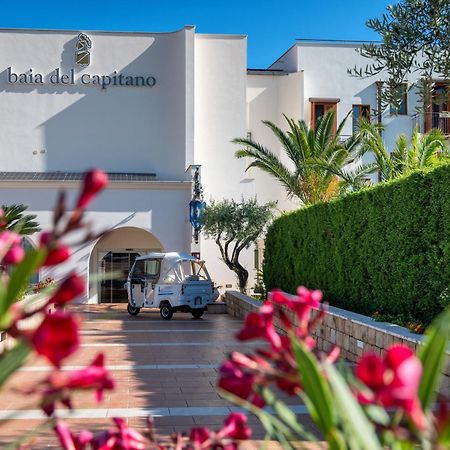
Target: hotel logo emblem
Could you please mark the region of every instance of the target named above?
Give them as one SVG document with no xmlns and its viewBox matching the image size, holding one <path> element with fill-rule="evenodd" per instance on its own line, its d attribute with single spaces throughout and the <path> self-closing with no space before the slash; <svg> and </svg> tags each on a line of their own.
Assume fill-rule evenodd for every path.
<svg viewBox="0 0 450 450">
<path fill-rule="evenodd" d="M 77 39 L 76 46 L 75 61 L 77 65 L 85 66 L 89 66 L 90 62 L 90 54 L 89 50 L 92 46 L 92 42 L 86 34 L 80 33 Z"/>
</svg>

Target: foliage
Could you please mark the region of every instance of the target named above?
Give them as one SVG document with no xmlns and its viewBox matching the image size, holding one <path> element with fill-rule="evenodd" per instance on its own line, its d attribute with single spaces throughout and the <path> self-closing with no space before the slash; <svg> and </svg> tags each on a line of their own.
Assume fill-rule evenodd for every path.
<svg viewBox="0 0 450 450">
<path fill-rule="evenodd" d="M 255 294 L 259 294 L 259 298 L 262 299 L 266 299 L 267 295 L 267 292 L 264 285 L 263 276 L 263 271 L 261 270 L 257 270 L 255 284 L 253 291 Z"/>
<path fill-rule="evenodd" d="M 383 80 L 387 74 L 387 79 L 384 85 L 382 98 L 384 104 L 399 105 L 401 101 L 400 88 L 411 73 L 418 74 L 417 89 L 424 99 L 429 95 L 432 79 L 439 75 L 444 79 L 450 79 L 450 4 L 448 0 L 401 0 L 396 4 L 387 6 L 387 12 L 379 19 L 372 19 L 367 22 L 367 26 L 379 35 L 382 42 L 365 44 L 359 50 L 361 55 L 373 60 L 364 69 L 355 67 L 348 72 L 361 77 L 381 75 Z"/>
<path fill-rule="evenodd" d="M 206 206 L 202 217 L 203 233 L 208 237 L 214 239 L 219 248 L 223 260 L 229 269 L 235 272 L 238 278 L 240 291 L 244 292 L 248 278 L 248 272 L 239 260 L 240 255 L 242 250 L 248 247 L 256 241 L 265 231 L 272 219 L 273 215 L 272 211 L 276 203 L 270 202 L 263 205 L 258 205 L 256 198 L 246 200 L 243 199 L 239 204 L 233 200 L 224 200 L 219 202 L 213 201 Z"/>
<path fill-rule="evenodd" d="M 447 143 L 445 135 L 441 131 L 436 129 L 424 134 L 419 133 L 418 125 L 414 130 L 409 148 L 407 136 L 403 134 L 396 139 L 395 147 L 391 153 L 386 147 L 381 134 L 384 126 L 377 124 L 372 124 L 363 119 L 359 123 L 358 134 L 360 138 L 361 146 L 359 150 L 359 156 L 369 153 L 373 155 L 376 167 L 380 175 L 381 180 L 390 180 L 397 178 L 414 170 L 432 167 L 444 162 L 450 162 L 450 150 Z"/>
<path fill-rule="evenodd" d="M 380 184 L 329 203 L 317 205 L 285 215 L 275 220 L 267 234 L 265 249 L 264 272 L 266 289 L 278 287 L 292 293 L 299 281 L 313 287 L 321 287 L 327 300 L 334 305 L 370 316 L 376 311 L 384 315 L 403 316 L 407 322 L 413 319 L 426 325 L 444 308 L 444 303 L 437 299 L 450 284 L 450 204 L 447 193 L 450 185 L 450 164 L 433 169 L 415 172 L 404 178 Z"/>
<path fill-rule="evenodd" d="M 281 144 L 283 151 L 292 163 L 293 169 L 283 163 L 277 153 L 250 139 L 239 138 L 232 142 L 244 147 L 235 153 L 237 158 L 251 158 L 252 161 L 247 168 L 256 167 L 266 172 L 278 180 L 286 189 L 290 197 L 296 197 L 302 205 L 308 205 L 329 200 L 338 196 L 349 189 L 357 189 L 363 185 L 368 174 L 374 170 L 372 166 L 361 165 L 355 172 L 342 170 L 354 160 L 358 142 L 354 136 L 344 141 L 340 137 L 346 118 L 342 121 L 336 132 L 332 131 L 336 113 L 334 109 L 318 119 L 315 129 L 309 128 L 303 119 L 298 122 L 285 116 L 289 127 L 289 131 L 284 131 L 272 122 L 268 121 L 263 122 L 274 134 Z"/>
<path fill-rule="evenodd" d="M 442 372 L 447 356 L 446 350 L 450 334 L 450 309 L 443 313 L 426 332 L 426 339 L 417 356 L 406 345 L 393 344 L 383 356 L 369 352 L 362 355 L 356 364 L 354 375 L 344 365 L 337 369 L 333 364 L 339 356 L 339 347 L 335 346 L 327 353 L 315 351 L 316 342 L 312 335 L 327 310 L 321 303 L 322 295 L 320 291 L 312 291 L 300 286 L 295 297 L 278 290 L 272 291 L 268 301 L 258 310 L 248 314 L 243 327 L 236 336 L 241 341 L 257 340 L 262 343 L 249 354 L 235 352 L 221 365 L 219 384 L 223 395 L 257 416 L 265 427 L 268 437 L 279 441 L 285 449 L 298 448 L 294 443 L 304 439 L 317 440 L 302 424 L 293 411 L 272 391 L 275 387 L 286 395 L 303 400 L 312 420 L 331 450 L 444 449 L 450 445 L 450 423 L 447 398 L 440 398 L 440 408 L 435 408 L 436 392 L 442 381 Z M 282 324 L 283 333 L 275 330 L 275 323 Z M 264 406 L 270 406 L 273 412 L 269 412 Z"/>
<path fill-rule="evenodd" d="M 31 214 L 24 214 L 28 207 L 22 204 L 15 204 L 7 206 L 3 205 L 1 208 L 3 212 L 1 219 L 1 229 L 7 229 L 15 232 L 21 235 L 30 235 L 40 231 L 39 224 L 35 220 L 37 215 Z"/>
</svg>

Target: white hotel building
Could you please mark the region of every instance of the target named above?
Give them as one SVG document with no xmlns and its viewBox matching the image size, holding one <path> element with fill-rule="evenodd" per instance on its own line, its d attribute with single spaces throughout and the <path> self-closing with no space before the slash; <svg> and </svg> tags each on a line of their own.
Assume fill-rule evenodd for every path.
<svg viewBox="0 0 450 450">
<path fill-rule="evenodd" d="M 236 137 L 250 136 L 278 152 L 280 146 L 261 121 L 267 119 L 283 125 L 282 113 L 314 124 L 315 118 L 330 108 L 337 108 L 338 122 L 350 111 L 357 115 L 377 108 L 377 80 L 351 78 L 346 69 L 368 63 L 356 53 L 357 43 L 316 42 L 298 41 L 267 70 L 247 69 L 246 36 L 197 34 L 194 27 L 186 27 L 180 31 L 168 33 L 87 32 L 80 38 L 78 31 L 18 30 L 0 29 L 0 197 L 3 204 L 26 203 L 44 229 L 51 227 L 52 210 L 58 190 L 67 189 L 72 203 L 80 183 L 80 173 L 91 167 L 98 167 L 110 173 L 110 186 L 91 205 L 88 216 L 93 219 L 97 230 L 111 230 L 96 242 L 76 249 L 70 265 L 89 278 L 92 274 L 126 269 L 135 256 L 151 250 L 201 252 L 217 285 L 237 286 L 234 274 L 221 262 L 214 242 L 201 238 L 198 246 L 193 242 L 189 214 L 189 203 L 192 197 L 192 170 L 200 165 L 205 200 L 257 196 L 259 203 L 277 199 L 279 210 L 292 209 L 295 205 L 287 201 L 284 189 L 268 176 L 254 169 L 245 173 L 247 162 L 233 157 L 237 147 L 229 142 Z M 386 111 L 381 118 L 386 127 L 385 138 L 390 143 L 399 132 L 411 133 L 415 103 L 414 93 L 409 92 L 403 115 L 393 116 Z M 91 283 L 85 300 L 93 303 L 125 300 L 122 280 Z M 249 286 L 254 276 L 253 248 L 244 255 L 250 273 Z M 353 123 L 351 115 L 343 133 L 351 135 Z M 430 127 L 430 119 L 419 120 L 422 127 Z M 60 274 L 49 271 L 40 274 L 41 278 Z"/>
</svg>

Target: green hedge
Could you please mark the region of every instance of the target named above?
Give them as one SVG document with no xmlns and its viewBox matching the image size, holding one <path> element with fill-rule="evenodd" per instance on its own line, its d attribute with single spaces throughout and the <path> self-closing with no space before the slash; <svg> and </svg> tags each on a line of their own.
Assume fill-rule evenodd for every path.
<svg viewBox="0 0 450 450">
<path fill-rule="evenodd" d="M 430 170 L 415 172 L 404 178 L 387 183 L 383 183 L 325 204 L 319 204 L 284 215 L 277 219 L 269 229 L 265 244 L 264 283 L 269 290 L 276 287 L 293 293 L 298 285 L 322 289 L 326 299 L 335 306 L 369 315 L 377 311 L 383 315 L 419 321 L 427 325 L 449 300 L 442 294 L 450 285 L 450 164 Z"/>
</svg>

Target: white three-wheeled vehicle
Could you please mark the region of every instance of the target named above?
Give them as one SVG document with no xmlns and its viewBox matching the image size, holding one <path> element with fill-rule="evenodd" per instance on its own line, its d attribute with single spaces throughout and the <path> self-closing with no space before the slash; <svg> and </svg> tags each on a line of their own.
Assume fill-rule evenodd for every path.
<svg viewBox="0 0 450 450">
<path fill-rule="evenodd" d="M 133 316 L 138 315 L 142 307 L 159 308 L 161 317 L 166 320 L 170 320 L 175 311 L 190 312 L 196 318 L 200 318 L 209 304 L 213 302 L 218 298 L 219 294 L 206 269 L 205 262 L 186 253 L 170 252 L 168 253 L 150 253 L 136 258 L 128 277 L 126 286 L 128 294 L 128 313 Z"/>
</svg>

